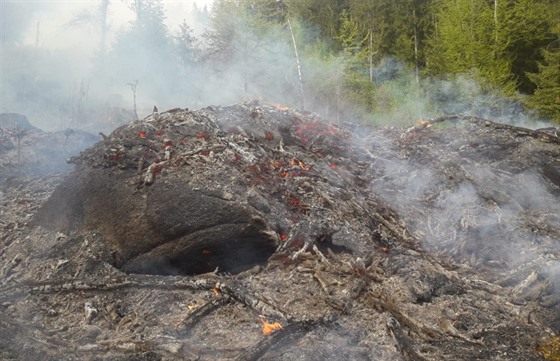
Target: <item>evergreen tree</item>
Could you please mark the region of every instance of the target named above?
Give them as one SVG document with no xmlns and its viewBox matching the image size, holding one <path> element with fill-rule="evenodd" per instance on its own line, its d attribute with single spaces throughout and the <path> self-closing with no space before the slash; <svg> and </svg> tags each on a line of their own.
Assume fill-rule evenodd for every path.
<svg viewBox="0 0 560 361">
<path fill-rule="evenodd" d="M 337 38 L 341 43 L 344 62 L 344 92 L 347 99 L 363 106 L 367 109 L 372 109 L 373 103 L 373 95 L 375 88 L 368 71 L 371 57 L 371 49 L 368 45 L 368 40 L 370 40 L 370 34 L 363 35 L 360 31 L 357 24 L 350 17 L 349 12 L 345 10 L 342 14 L 340 34 Z"/>
<path fill-rule="evenodd" d="M 287 70 L 291 67 L 285 63 L 289 60 L 277 54 L 287 54 L 288 38 L 282 34 L 281 29 L 278 25 L 278 20 L 282 18 L 282 3 L 275 0 L 218 0 L 213 6 L 210 29 L 204 35 L 207 45 L 204 58 L 211 66 L 216 73 L 217 78 L 226 79 L 231 83 L 239 83 L 240 92 L 245 97 L 266 96 L 268 92 L 276 91 L 282 88 L 282 80 Z"/>
<path fill-rule="evenodd" d="M 316 37 L 322 38 L 326 38 L 333 42 L 332 45 L 335 50 L 340 50 L 336 41 L 336 37 L 338 36 L 340 27 L 340 17 L 344 9 L 348 9 L 348 0 L 284 0 L 289 12 L 290 17 L 294 17 L 301 21 L 314 26 L 319 30 L 314 33 L 316 40 L 320 40 Z"/>
<path fill-rule="evenodd" d="M 427 66 L 430 73 L 439 75 L 469 73 L 482 81 L 485 88 L 497 87 L 505 94 L 514 94 L 516 87 L 511 70 L 511 61 L 506 54 L 507 38 L 502 32 L 503 26 L 495 22 L 495 12 L 493 6 L 490 6 L 486 0 L 441 0 L 435 8 L 435 36 L 431 39 L 429 52 L 427 58 Z"/>
<path fill-rule="evenodd" d="M 547 5 L 536 0 L 517 0 L 507 2 L 503 0 L 499 0 L 505 7 L 499 6 L 498 9 L 502 14 L 497 14 L 500 22 L 499 27 L 501 32 L 505 38 L 506 45 L 505 50 L 511 60 L 511 71 L 517 81 L 517 88 L 521 93 L 530 94 L 535 90 L 534 83 L 525 75 L 529 72 L 532 73 L 538 71 L 537 63 L 543 60 L 541 49 L 545 47 L 554 39 L 554 35 L 550 32 L 550 22 L 547 15 L 549 7 Z"/>
<path fill-rule="evenodd" d="M 128 83 L 138 81 L 138 95 L 144 94 L 158 102 L 166 94 L 173 92 L 177 77 L 178 71 L 176 51 L 173 43 L 173 39 L 165 23 L 165 10 L 161 0 L 135 0 L 129 4 L 137 17 L 128 26 L 117 33 L 116 40 L 107 56 L 107 65 L 101 70 L 106 82 L 116 87 L 121 87 Z"/>
<path fill-rule="evenodd" d="M 373 69 L 375 64 L 385 55 L 381 50 L 384 44 L 389 27 L 386 15 L 389 2 L 384 0 L 377 1 L 357 0 L 351 0 L 349 5 L 351 17 L 356 23 L 362 34 L 366 39 L 364 45 L 367 49 L 367 60 L 368 74 L 370 81 L 373 81 Z"/>
<path fill-rule="evenodd" d="M 544 61 L 538 65 L 539 70 L 538 73 L 529 73 L 527 77 L 536 85 L 536 89 L 533 95 L 528 98 L 527 104 L 538 112 L 542 116 L 560 123 L 560 48 L 550 51 L 544 50 Z"/>
<path fill-rule="evenodd" d="M 183 67 L 188 67 L 193 66 L 196 62 L 199 56 L 200 51 L 197 39 L 193 34 L 192 28 L 188 25 L 185 20 L 180 24 L 178 33 L 176 34 L 174 38 L 176 50 L 178 55 L 179 61 Z"/>
</svg>

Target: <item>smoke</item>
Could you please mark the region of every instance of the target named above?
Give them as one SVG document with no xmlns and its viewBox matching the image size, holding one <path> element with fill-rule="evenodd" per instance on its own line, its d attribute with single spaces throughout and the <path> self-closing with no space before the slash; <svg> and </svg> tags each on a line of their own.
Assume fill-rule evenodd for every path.
<svg viewBox="0 0 560 361">
<path fill-rule="evenodd" d="M 27 2 L 3 0 L 0 4 L 2 20 L 2 59 L 0 73 L 2 93 L 1 112 L 13 112 L 26 115 L 34 125 L 46 130 L 63 129 L 67 127 L 82 128 L 91 131 L 109 131 L 131 118 L 126 116 L 116 122 L 114 113 L 122 114 L 134 108 L 134 95 L 128 84 L 137 81 L 137 105 L 139 116 L 144 117 L 156 103 L 163 109 L 178 106 L 190 106 L 187 102 L 188 96 L 183 96 L 182 79 L 178 79 L 176 68 L 168 65 L 176 63 L 176 58 L 169 59 L 170 52 L 166 49 L 141 48 L 146 39 L 139 38 L 127 48 L 113 49 L 119 39 L 130 33 L 134 18 L 134 14 L 126 2 L 110 1 L 105 26 L 106 34 L 107 57 L 103 59 L 101 25 L 99 9 L 100 1 L 76 2 Z M 180 24 L 184 19 L 194 19 L 192 13 L 194 2 L 166 2 L 170 10 L 167 24 L 170 38 L 177 33 Z M 191 20 L 187 23 L 198 34 L 204 32 L 199 23 Z M 201 8 L 211 1 L 196 1 Z"/>
<path fill-rule="evenodd" d="M 437 141 L 412 145 L 413 150 L 399 145 L 394 140 L 376 141 L 374 146 L 364 143 L 363 147 L 384 147 L 384 157 L 376 160 L 372 166 L 377 175 L 370 185 L 373 192 L 398 213 L 405 226 L 420 242 L 424 249 L 451 257 L 458 263 L 480 270 L 491 271 L 485 274 L 492 280 L 499 280 L 502 273 L 517 270 L 527 278 L 526 270 L 537 270 L 541 276 L 558 286 L 559 262 L 554 256 L 559 250 L 557 240 L 560 235 L 560 205 L 558 201 L 559 190 L 547 180 L 539 167 L 543 166 L 542 160 L 532 159 L 529 152 L 522 151 L 514 144 L 509 144 L 495 131 L 484 137 L 483 132 L 473 130 L 472 139 L 468 130 L 453 130 L 459 125 L 447 124 L 444 132 L 438 132 Z M 474 141 L 478 142 L 476 150 L 465 149 Z"/>
<path fill-rule="evenodd" d="M 355 79 L 349 78 L 345 55 L 336 56 L 330 55 L 328 41 L 323 40 L 316 26 L 293 20 L 291 32 L 285 24 L 271 27 L 265 33 L 250 12 L 236 12 L 224 17 L 224 31 L 215 36 L 208 32 L 209 18 L 204 9 L 210 2 L 185 2 L 163 1 L 164 28 L 149 22 L 137 22 L 136 14 L 123 2 L 109 2 L 107 17 L 103 23 L 98 2 L 54 3 L 44 6 L 39 2 L 22 2 L 2 1 L 2 102 L 0 111 L 23 113 L 36 125 L 46 130 L 70 127 L 108 131 L 135 116 L 124 116 L 116 122 L 114 113 L 124 114 L 124 110 L 143 118 L 151 112 L 155 104 L 161 110 L 176 107 L 199 108 L 210 105 L 227 104 L 253 99 L 305 108 L 334 120 L 357 119 L 384 125 L 410 125 L 421 119 L 456 113 L 485 117 L 501 122 L 526 125 L 535 123 L 519 104 L 482 88 L 469 74 L 439 79 L 417 77 L 415 72 L 394 58 L 380 59 L 374 68 L 357 71 L 371 74 L 372 82 L 355 83 L 364 90 L 347 93 L 344 88 Z M 180 24 L 184 21 L 191 30 L 181 31 Z M 298 59 L 302 70 L 303 80 L 298 73 Z M 28 19 L 17 23 L 9 19 Z"/>
</svg>

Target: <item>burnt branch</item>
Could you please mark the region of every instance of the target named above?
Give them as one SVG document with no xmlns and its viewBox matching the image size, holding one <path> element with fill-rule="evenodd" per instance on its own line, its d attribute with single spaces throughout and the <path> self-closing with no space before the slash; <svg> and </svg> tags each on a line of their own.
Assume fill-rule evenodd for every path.
<svg viewBox="0 0 560 361">
<path fill-rule="evenodd" d="M 190 314 L 182 321 L 177 325 L 178 331 L 179 336 L 186 337 L 190 332 L 195 325 L 202 321 L 204 317 L 208 315 L 220 307 L 230 302 L 232 298 L 226 297 L 220 297 L 216 299 L 208 302 L 203 305 Z"/>
</svg>

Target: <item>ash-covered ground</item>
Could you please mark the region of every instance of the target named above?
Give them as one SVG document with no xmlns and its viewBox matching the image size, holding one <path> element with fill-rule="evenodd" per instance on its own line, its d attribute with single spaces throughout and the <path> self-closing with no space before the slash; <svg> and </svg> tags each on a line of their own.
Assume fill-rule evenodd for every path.
<svg viewBox="0 0 560 361">
<path fill-rule="evenodd" d="M 450 116 L 423 122 L 411 128 L 376 128 L 349 122 L 331 123 L 314 114 L 255 102 L 225 107 L 210 107 L 195 111 L 172 109 L 120 127 L 103 140 L 68 160 L 75 166 L 70 172 L 34 172 L 32 167 L 1 168 L 0 199 L 0 358 L 11 360 L 543 360 L 538 348 L 560 332 L 560 140 L 555 129 L 529 130 L 471 117 Z M 2 156 L 14 159 L 16 147 L 7 147 Z"/>
</svg>

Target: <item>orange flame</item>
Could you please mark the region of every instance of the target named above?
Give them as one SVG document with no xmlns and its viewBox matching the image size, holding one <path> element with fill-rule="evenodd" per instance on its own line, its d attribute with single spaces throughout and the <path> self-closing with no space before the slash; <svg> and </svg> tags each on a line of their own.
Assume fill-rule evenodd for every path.
<svg viewBox="0 0 560 361">
<path fill-rule="evenodd" d="M 263 330 L 262 331 L 264 335 L 269 335 L 276 331 L 281 330 L 283 330 L 283 328 L 281 324 L 277 322 L 273 323 L 268 323 L 266 320 L 262 319 L 259 321 L 261 322 L 263 326 Z"/>
<path fill-rule="evenodd" d="M 289 107 L 281 105 L 282 104 L 272 104 L 272 106 L 276 109 L 281 111 L 285 111 L 289 110 Z"/>
<path fill-rule="evenodd" d="M 219 296 L 220 295 L 219 290 L 215 287 L 213 287 L 212 290 L 216 296 Z"/>
<path fill-rule="evenodd" d="M 428 122 L 428 121 L 421 119 L 417 122 L 416 126 L 419 127 L 430 127 L 433 125 Z"/>
</svg>

